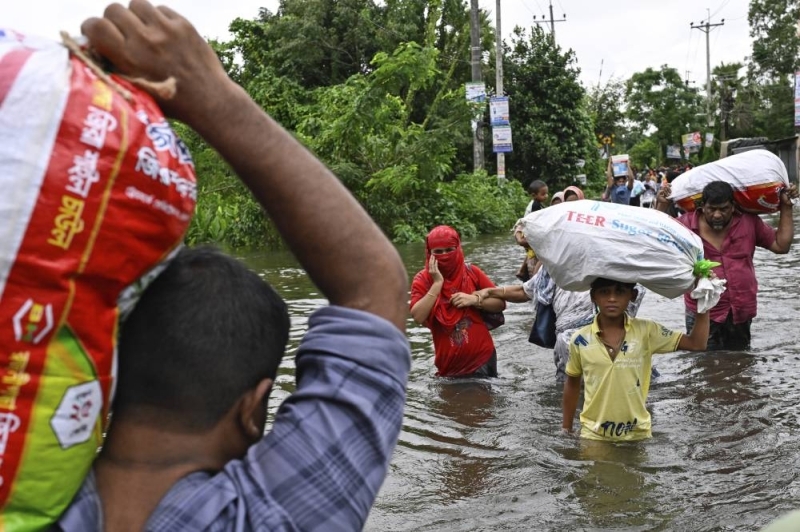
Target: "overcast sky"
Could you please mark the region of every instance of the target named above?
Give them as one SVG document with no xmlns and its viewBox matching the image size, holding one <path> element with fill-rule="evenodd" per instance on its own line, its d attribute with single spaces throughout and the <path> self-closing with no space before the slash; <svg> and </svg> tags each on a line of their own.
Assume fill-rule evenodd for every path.
<svg viewBox="0 0 800 532">
<path fill-rule="evenodd" d="M 747 18 L 748 0 L 709 0 L 705 3 L 694 0 L 553 0 L 553 10 L 556 20 L 566 15 L 566 22 L 555 23 L 556 38 L 561 47 L 573 49 L 576 53 L 583 83 L 589 86 L 607 82 L 610 77 L 626 78 L 635 72 L 665 64 L 675 67 L 684 77 L 689 70 L 689 79 L 703 88 L 706 78 L 706 44 L 704 32 L 690 28 L 690 22 L 697 24 L 706 21 L 709 8 L 713 24 L 725 19 L 724 25 L 713 29 L 710 34 L 711 66 L 743 60 L 751 53 Z M 57 37 L 60 29 L 78 34 L 81 21 L 90 16 L 100 15 L 109 2 L 105 0 L 3 0 L 0 25 L 26 33 Z M 228 24 L 236 17 L 255 18 L 261 5 L 275 12 L 278 0 L 161 0 L 167 5 L 187 17 L 204 36 L 227 40 Z M 533 19 L 542 20 L 542 15 L 549 17 L 548 0 L 502 0 L 502 29 L 506 38 L 515 25 L 530 27 Z M 480 0 L 480 5 L 495 15 L 495 0 Z"/>
</svg>

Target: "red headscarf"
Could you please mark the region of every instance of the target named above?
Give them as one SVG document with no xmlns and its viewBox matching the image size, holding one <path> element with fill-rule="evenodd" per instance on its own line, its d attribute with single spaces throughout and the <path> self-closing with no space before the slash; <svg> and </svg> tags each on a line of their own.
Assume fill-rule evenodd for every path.
<svg viewBox="0 0 800 532">
<path fill-rule="evenodd" d="M 445 254 L 435 255 L 439 270 L 444 278 L 444 281 L 440 296 L 431 312 L 431 317 L 447 327 L 453 327 L 466 315 L 466 308 L 458 309 L 449 302 L 453 294 L 457 292 L 472 293 L 476 288 L 473 280 L 468 274 L 460 241 L 460 237 L 455 229 L 445 225 L 440 225 L 431 230 L 426 239 L 426 261 L 422 273 L 429 286 L 434 282 L 428 271 L 428 262 L 430 258 L 432 249 L 454 247 L 454 251 Z"/>
<path fill-rule="evenodd" d="M 582 190 L 578 187 L 576 186 L 570 186 L 566 188 L 565 188 L 563 192 L 565 197 L 563 198 L 566 202 L 566 198 L 567 192 L 572 192 L 576 194 L 578 198 L 578 200 L 583 200 L 584 198 L 584 194 Z"/>
</svg>

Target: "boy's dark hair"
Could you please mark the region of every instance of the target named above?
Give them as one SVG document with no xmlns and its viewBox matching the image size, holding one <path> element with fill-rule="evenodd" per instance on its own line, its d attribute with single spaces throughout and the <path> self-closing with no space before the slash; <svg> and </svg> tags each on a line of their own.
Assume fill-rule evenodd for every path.
<svg viewBox="0 0 800 532">
<path fill-rule="evenodd" d="M 539 192 L 543 188 L 548 186 L 544 181 L 540 180 L 534 180 L 529 184 L 527 189 L 529 194 L 535 194 Z"/>
<path fill-rule="evenodd" d="M 597 278 L 590 284 L 592 293 L 594 290 L 610 286 L 618 286 L 623 288 L 634 289 L 637 283 L 631 283 L 619 281 L 614 280 L 605 278 Z"/>
<path fill-rule="evenodd" d="M 113 408 L 114 412 L 148 417 L 147 412 L 157 411 L 158 421 L 192 431 L 202 431 L 212 428 L 233 406 L 243 393 L 254 388 L 265 378 L 275 378 L 288 338 L 290 322 L 286 304 L 267 283 L 237 260 L 213 248 L 182 249 L 168 266 L 146 290 L 130 315 L 121 326 L 119 345 L 118 383 Z"/>
<path fill-rule="evenodd" d="M 733 189 L 731 185 L 723 181 L 715 181 L 706 185 L 703 190 L 701 200 L 703 204 L 721 205 L 725 203 L 734 201 Z"/>
</svg>

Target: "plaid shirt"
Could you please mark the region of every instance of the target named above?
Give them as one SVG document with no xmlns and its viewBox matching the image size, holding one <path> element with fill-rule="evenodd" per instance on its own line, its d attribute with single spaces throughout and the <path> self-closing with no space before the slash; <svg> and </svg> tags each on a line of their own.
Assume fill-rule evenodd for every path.
<svg viewBox="0 0 800 532">
<path fill-rule="evenodd" d="M 186 476 L 173 485 L 149 519 L 146 531 L 205 530 L 209 531 L 294 530 L 354 531 L 362 528 L 384 478 L 401 428 L 407 376 L 410 368 L 410 348 L 404 335 L 388 322 L 368 313 L 340 307 L 326 307 L 315 312 L 296 356 L 297 391 L 284 401 L 276 414 L 272 430 L 258 443 L 252 446 L 244 459 L 229 462 L 222 471 L 214 475 L 199 471 Z M 91 473 L 59 522 L 62 531 L 103 530 L 103 515 L 94 477 Z"/>
</svg>

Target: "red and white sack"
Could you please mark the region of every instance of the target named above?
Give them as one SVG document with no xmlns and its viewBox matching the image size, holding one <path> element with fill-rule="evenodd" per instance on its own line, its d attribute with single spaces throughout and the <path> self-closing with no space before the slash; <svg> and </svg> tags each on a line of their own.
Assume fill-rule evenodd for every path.
<svg viewBox="0 0 800 532">
<path fill-rule="evenodd" d="M 640 284 L 664 297 L 675 298 L 691 289 L 695 281 L 695 264 L 703 259 L 703 246 L 700 237 L 668 215 L 657 210 L 604 202 L 582 200 L 563 203 L 534 212 L 520 220 L 526 239 L 557 285 L 565 290 L 580 291 L 588 290 L 595 279 L 604 278 Z"/>
<path fill-rule="evenodd" d="M 118 79 L 133 95 L 129 102 L 59 44 L 0 30 L 0 163 L 3 192 L 0 196 L 0 367 L 0 530 L 40 530 L 58 518 L 81 484 L 100 446 L 114 385 L 116 342 L 119 315 L 118 298 L 123 290 L 164 260 L 181 242 L 192 215 L 196 198 L 196 183 L 190 155 L 150 96 Z"/>
<path fill-rule="evenodd" d="M 723 181 L 730 184 L 734 191 L 734 200 L 743 211 L 754 213 L 770 213 L 778 211 L 780 206 L 780 192 L 789 185 L 787 169 L 779 157 L 764 149 L 756 149 L 734 155 L 696 167 L 678 176 L 671 184 L 672 193 L 670 197 L 677 206 L 685 211 L 693 211 L 700 205 L 704 186 L 715 181 Z"/>
</svg>

